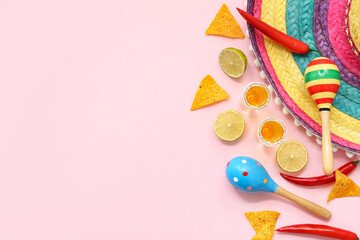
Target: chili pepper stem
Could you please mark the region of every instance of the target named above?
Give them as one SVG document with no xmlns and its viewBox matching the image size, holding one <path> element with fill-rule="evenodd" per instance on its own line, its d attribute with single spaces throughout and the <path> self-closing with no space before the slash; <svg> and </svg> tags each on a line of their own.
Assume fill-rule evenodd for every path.
<svg viewBox="0 0 360 240">
<path fill-rule="evenodd" d="M 359 162 L 359 160 L 352 163 L 355 164 L 353 165 L 357 166 Z"/>
<path fill-rule="evenodd" d="M 309 48 L 308 47 L 308 52 L 316 52 L 320 53 L 320 51 Z"/>
</svg>

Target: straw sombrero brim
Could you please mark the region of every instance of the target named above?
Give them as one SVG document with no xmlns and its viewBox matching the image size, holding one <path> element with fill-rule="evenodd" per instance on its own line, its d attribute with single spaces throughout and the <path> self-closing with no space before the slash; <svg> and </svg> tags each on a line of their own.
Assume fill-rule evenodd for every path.
<svg viewBox="0 0 360 240">
<path fill-rule="evenodd" d="M 247 0 L 247 11 L 275 28 L 308 44 L 310 48 L 321 51 L 321 53 L 313 52 L 303 55 L 294 54 L 256 30 L 252 26 L 248 25 L 250 41 L 253 49 L 265 76 L 272 86 L 279 100 L 297 121 L 311 133 L 321 138 L 321 123 L 318 108 L 306 90 L 304 82 L 304 74 L 306 67 L 312 59 L 322 56 L 330 58 L 339 68 L 341 76 L 341 83 L 339 91 L 334 100 L 330 118 L 330 125 L 332 142 L 336 146 L 342 148 L 351 153 L 360 154 L 360 60 L 350 43 L 348 31 L 355 47 L 359 38 L 354 37 L 354 33 L 351 29 L 353 8 L 360 0 L 352 0 L 351 4 L 346 0 L 318 0 L 314 1 L 306 0 L 290 0 L 286 1 L 280 0 Z M 348 10 L 349 30 L 344 27 L 346 18 L 336 13 L 335 9 L 341 9 L 343 15 Z"/>
<path fill-rule="evenodd" d="M 345 26 L 346 33 L 349 41 L 349 43 L 353 51 L 357 56 L 359 59 L 360 57 L 360 52 L 358 46 L 360 47 L 360 18 L 359 14 L 360 8 L 360 0 L 348 0 L 348 3 L 346 7 Z"/>
</svg>

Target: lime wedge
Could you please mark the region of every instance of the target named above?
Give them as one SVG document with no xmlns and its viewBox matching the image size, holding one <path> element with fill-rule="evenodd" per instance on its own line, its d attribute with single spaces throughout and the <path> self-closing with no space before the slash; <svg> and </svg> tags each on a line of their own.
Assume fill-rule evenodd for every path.
<svg viewBox="0 0 360 240">
<path fill-rule="evenodd" d="M 219 62 L 222 69 L 227 75 L 234 78 L 238 78 L 242 76 L 244 73 L 246 69 L 247 65 L 247 58 L 245 54 L 240 50 L 235 48 L 230 47 L 222 50 L 219 55 Z"/>
<path fill-rule="evenodd" d="M 280 168 L 288 172 L 297 172 L 303 169 L 307 163 L 308 161 L 308 154 L 307 150 L 303 144 L 297 141 L 291 140 L 283 143 L 282 143 L 277 151 L 276 156 L 277 162 Z"/>
<path fill-rule="evenodd" d="M 245 126 L 245 122 L 243 117 L 239 112 L 232 110 L 227 110 L 218 114 L 214 122 L 214 129 L 217 136 L 221 139 L 225 141 L 234 141 L 239 138 L 243 134 Z"/>
</svg>

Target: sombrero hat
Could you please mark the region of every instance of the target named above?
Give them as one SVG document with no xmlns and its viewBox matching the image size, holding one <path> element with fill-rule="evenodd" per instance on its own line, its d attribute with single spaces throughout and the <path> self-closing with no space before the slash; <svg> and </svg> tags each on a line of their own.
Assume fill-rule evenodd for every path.
<svg viewBox="0 0 360 240">
<path fill-rule="evenodd" d="M 247 0 L 247 12 L 276 28 L 308 44 L 310 48 L 314 49 L 320 52 L 311 52 L 306 55 L 299 55 L 291 52 L 265 36 L 248 24 L 248 32 L 251 43 L 251 49 L 257 57 L 255 65 L 260 65 L 262 69 L 260 75 L 268 80 L 277 96 L 277 101 L 284 105 L 284 111 L 289 113 L 295 118 L 295 122 L 307 129 L 307 134 L 321 138 L 321 123 L 318 108 L 305 88 L 304 79 L 304 71 L 312 59 L 322 56 L 330 58 L 338 66 L 341 76 L 340 88 L 333 102 L 330 118 L 330 125 L 332 142 L 334 146 L 346 150 L 347 157 L 351 157 L 355 154 L 360 155 L 360 56 L 359 52 L 360 44 L 360 18 L 358 14 L 360 9 L 360 0 Z"/>
</svg>

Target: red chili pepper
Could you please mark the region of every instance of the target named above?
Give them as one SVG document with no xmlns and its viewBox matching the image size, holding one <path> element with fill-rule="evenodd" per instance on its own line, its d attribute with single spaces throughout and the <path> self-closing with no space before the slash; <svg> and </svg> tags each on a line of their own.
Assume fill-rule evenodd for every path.
<svg viewBox="0 0 360 240">
<path fill-rule="evenodd" d="M 295 53 L 302 54 L 306 54 L 311 51 L 317 51 L 310 48 L 309 48 L 307 44 L 280 31 L 262 21 L 261 20 L 254 17 L 248 13 L 238 8 L 237 9 L 238 11 L 245 20 L 251 25 L 255 28 L 262 32 L 263 34 L 280 44 L 287 48 L 289 50 Z"/>
<path fill-rule="evenodd" d="M 300 185 L 309 186 L 313 186 L 327 184 L 335 181 L 335 170 L 332 175 L 325 175 L 314 177 L 305 178 L 301 177 L 296 177 L 288 175 L 281 173 L 280 174 L 282 177 L 291 182 Z M 353 162 L 349 162 L 337 169 L 341 172 L 346 175 L 353 171 L 356 167 L 359 162 L 360 161 L 357 161 Z"/>
<path fill-rule="evenodd" d="M 311 224 L 300 224 L 296 225 L 286 226 L 276 230 L 276 231 L 281 232 L 298 233 L 309 234 L 328 237 L 337 239 L 346 240 L 359 240 L 359 239 L 356 234 L 350 231 L 325 225 Z"/>
</svg>

